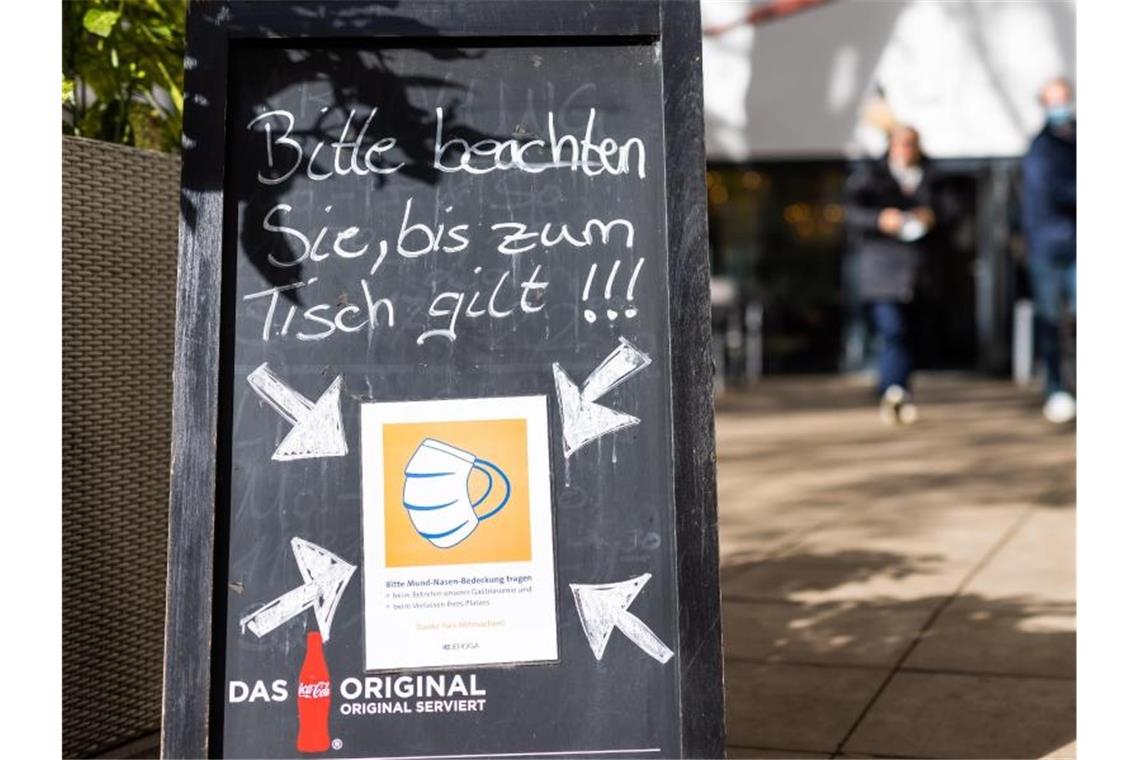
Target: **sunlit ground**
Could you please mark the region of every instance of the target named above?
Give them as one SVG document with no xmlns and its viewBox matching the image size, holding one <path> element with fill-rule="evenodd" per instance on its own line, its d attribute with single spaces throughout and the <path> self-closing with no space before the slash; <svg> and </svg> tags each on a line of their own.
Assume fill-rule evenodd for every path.
<svg viewBox="0 0 1140 760">
<path fill-rule="evenodd" d="M 729 742 L 731 757 L 959 757 L 996 758 L 1071 757 L 1075 755 L 1075 457 L 1073 428 L 1058 430 L 1042 419 L 1036 395 L 1005 382 L 930 374 L 917 380 L 920 420 L 912 429 L 882 426 L 869 389 L 862 380 L 834 378 L 765 379 L 755 390 L 730 392 L 718 402 L 719 506 Z"/>
</svg>

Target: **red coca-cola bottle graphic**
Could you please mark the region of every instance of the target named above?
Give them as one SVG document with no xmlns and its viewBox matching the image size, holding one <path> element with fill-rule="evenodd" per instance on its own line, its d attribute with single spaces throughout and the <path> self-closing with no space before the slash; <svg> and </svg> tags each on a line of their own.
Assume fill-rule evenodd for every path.
<svg viewBox="0 0 1140 760">
<path fill-rule="evenodd" d="M 308 632 L 306 656 L 300 670 L 297 694 L 297 704 L 299 727 L 296 747 L 299 752 L 322 752 L 331 748 L 328 721 L 332 701 L 330 675 L 324 655 L 321 634 L 317 632 Z"/>
</svg>

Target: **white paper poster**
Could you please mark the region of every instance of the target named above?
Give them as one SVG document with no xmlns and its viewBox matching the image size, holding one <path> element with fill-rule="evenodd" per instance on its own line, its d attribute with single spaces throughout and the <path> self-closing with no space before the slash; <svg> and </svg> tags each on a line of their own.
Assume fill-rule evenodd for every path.
<svg viewBox="0 0 1140 760">
<path fill-rule="evenodd" d="M 550 661 L 558 658 L 554 576 L 547 399 L 542 396 L 433 401 L 370 403 L 361 405 L 365 668 L 375 670 Z"/>
</svg>

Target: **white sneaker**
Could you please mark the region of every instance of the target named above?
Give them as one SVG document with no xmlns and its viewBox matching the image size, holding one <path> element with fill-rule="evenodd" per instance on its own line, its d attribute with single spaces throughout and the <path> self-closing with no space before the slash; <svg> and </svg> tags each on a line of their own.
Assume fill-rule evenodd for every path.
<svg viewBox="0 0 1140 760">
<path fill-rule="evenodd" d="M 918 411 L 908 392 L 900 386 L 892 385 L 885 390 L 880 402 L 880 417 L 885 424 L 894 425 L 900 424 L 910 425 L 918 420 Z"/>
<path fill-rule="evenodd" d="M 1064 424 L 1076 419 L 1076 402 L 1074 397 L 1066 391 L 1058 391 L 1049 395 L 1043 408 L 1043 415 L 1050 422 L 1056 424 Z"/>
<path fill-rule="evenodd" d="M 918 419 L 918 411 L 917 406 L 912 402 L 908 396 L 899 407 L 897 413 L 899 422 L 904 425 L 913 425 Z"/>
</svg>

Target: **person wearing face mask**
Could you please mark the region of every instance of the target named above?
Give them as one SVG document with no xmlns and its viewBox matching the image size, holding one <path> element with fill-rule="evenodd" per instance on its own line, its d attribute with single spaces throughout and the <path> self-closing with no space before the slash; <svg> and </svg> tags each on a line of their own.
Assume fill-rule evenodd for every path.
<svg viewBox="0 0 1140 760">
<path fill-rule="evenodd" d="M 1022 216 L 1028 251 L 1028 264 L 1033 290 L 1036 342 L 1045 370 L 1045 400 L 1042 414 L 1052 423 L 1063 424 L 1076 418 L 1076 403 L 1072 390 L 1066 386 L 1061 369 L 1061 315 L 1063 306 L 1076 316 L 1076 115 L 1072 85 L 1064 78 L 1056 78 L 1047 83 L 1040 93 L 1040 101 L 1045 111 L 1046 123 L 1032 142 L 1022 162 Z"/>
<path fill-rule="evenodd" d="M 918 412 L 911 393 L 913 309 L 924 241 L 935 223 L 933 171 L 923 155 L 918 131 L 911 126 L 899 125 L 890 130 L 888 152 L 884 159 L 860 168 L 849 179 L 847 187 L 846 221 L 857 258 L 857 283 L 871 322 L 882 343 L 878 361 L 878 385 L 881 418 L 888 424 L 912 424 L 917 420 Z"/>
</svg>

